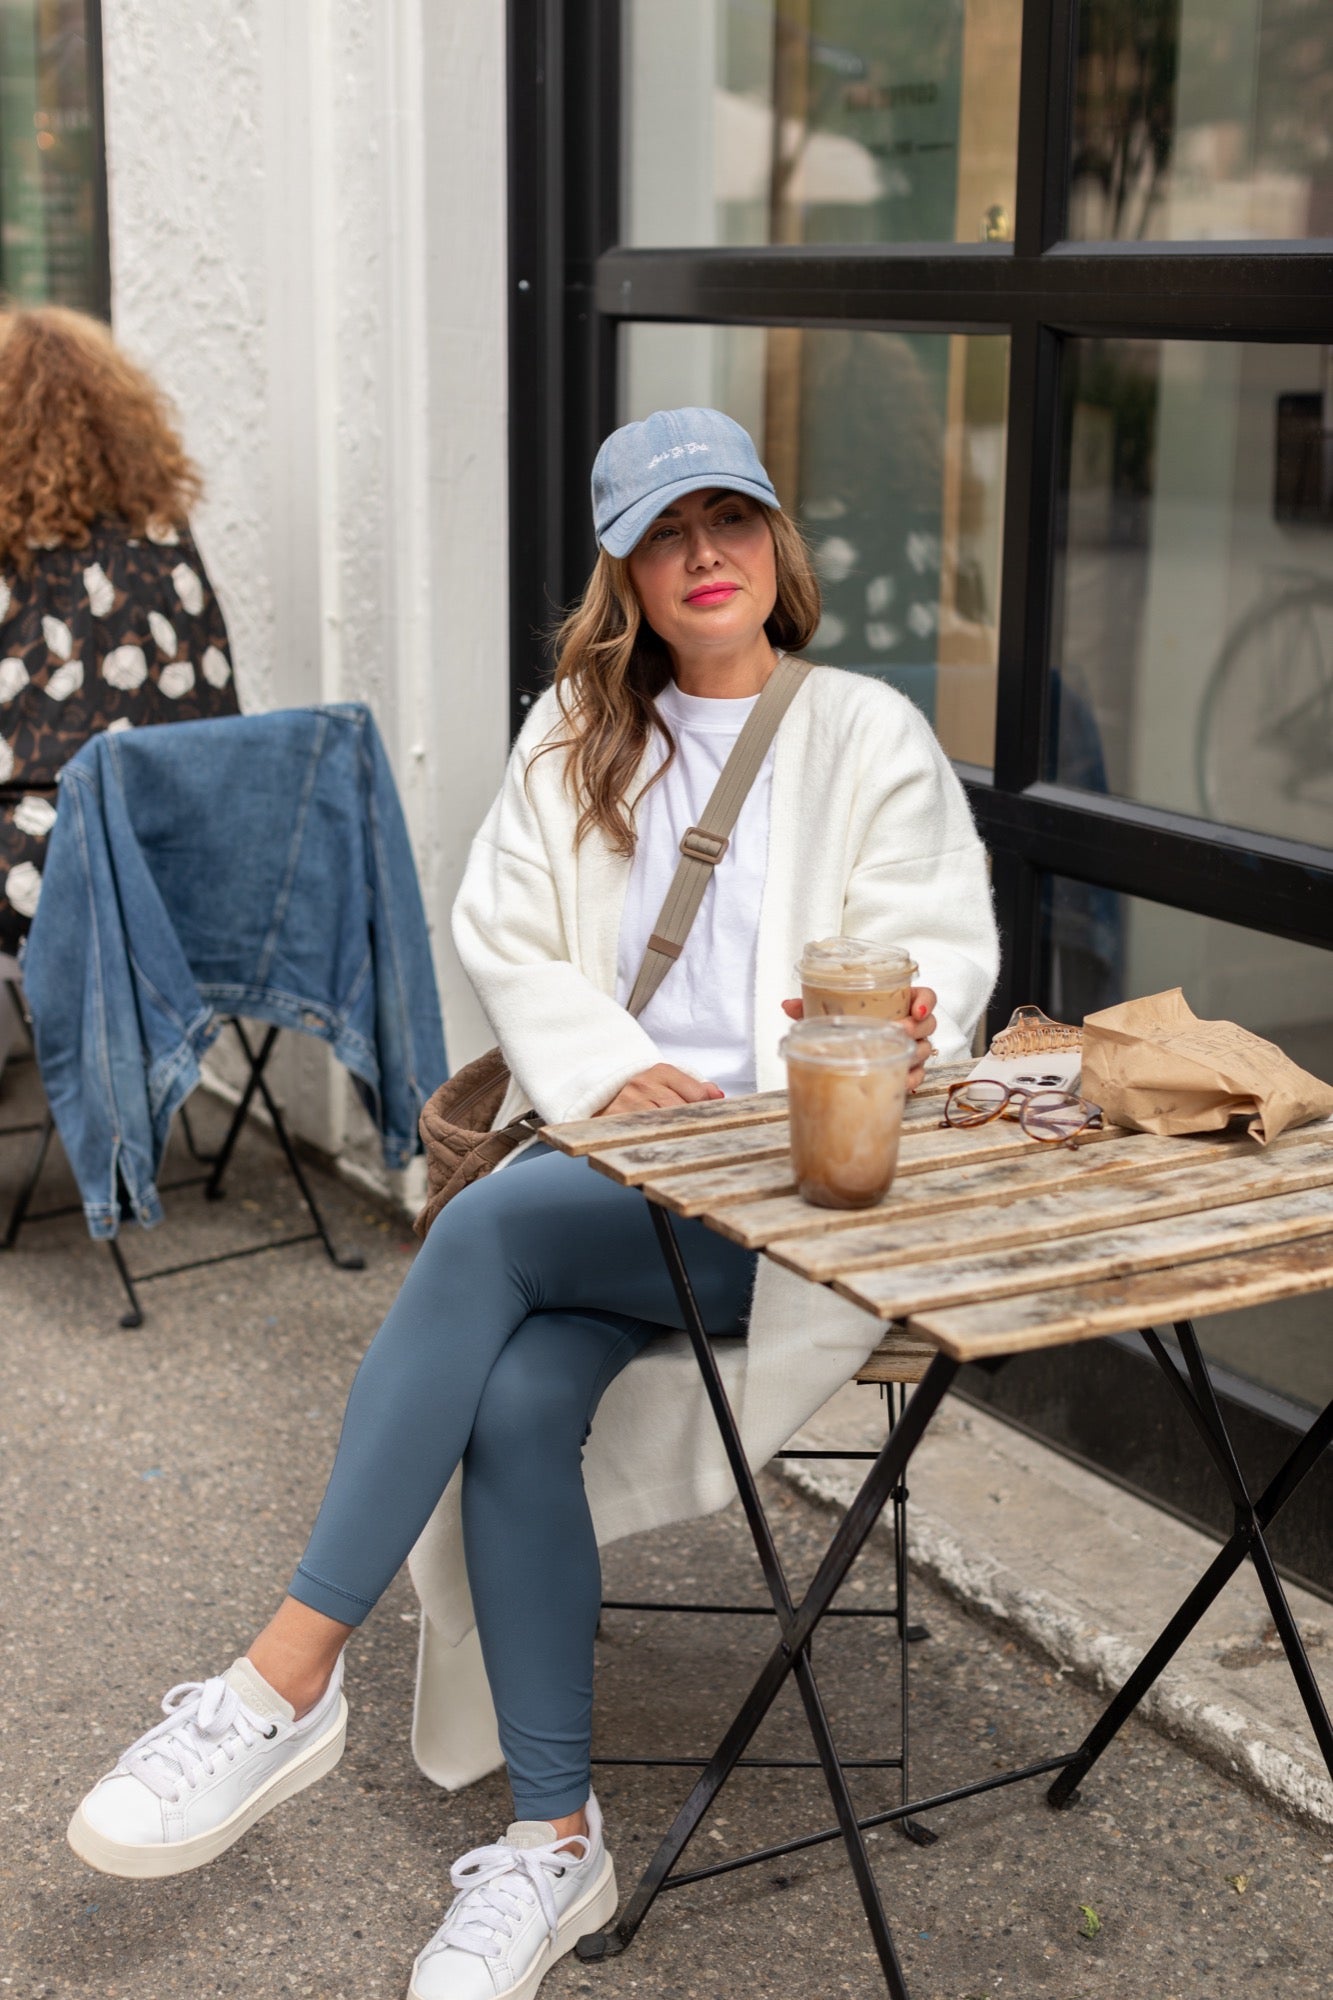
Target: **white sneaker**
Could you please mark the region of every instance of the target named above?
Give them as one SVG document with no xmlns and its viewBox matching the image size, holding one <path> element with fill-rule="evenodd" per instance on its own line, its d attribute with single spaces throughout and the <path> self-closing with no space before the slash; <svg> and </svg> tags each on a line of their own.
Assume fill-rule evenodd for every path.
<svg viewBox="0 0 1333 2000">
<path fill-rule="evenodd" d="M 318 1780 L 338 1763 L 345 1745 L 347 1706 L 341 1690 L 341 1659 L 319 1704 L 296 1722 L 293 1709 L 242 1657 L 222 1677 L 175 1687 L 161 1702 L 166 1719 L 131 1745 L 76 1809 L 66 1836 L 79 1857 L 104 1873 L 138 1879 L 170 1876 L 201 1866 L 223 1852 L 270 1809 Z"/>
<path fill-rule="evenodd" d="M 502 1842 L 467 1853 L 452 1865 L 451 1880 L 459 1892 L 438 1932 L 415 1961 L 408 2000 L 532 2000 L 547 1970 L 584 1936 L 605 1926 L 616 1912 L 618 1894 L 613 1864 L 603 1845 L 601 1813 L 593 1796 L 586 1807 L 590 1833 L 561 1842 L 550 1822 L 518 1822 L 510 1826 Z"/>
</svg>

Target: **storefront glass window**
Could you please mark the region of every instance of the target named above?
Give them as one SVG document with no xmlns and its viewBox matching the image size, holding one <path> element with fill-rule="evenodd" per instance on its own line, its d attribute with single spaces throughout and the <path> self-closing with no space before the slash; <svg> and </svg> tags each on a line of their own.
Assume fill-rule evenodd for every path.
<svg viewBox="0 0 1333 2000">
<path fill-rule="evenodd" d="M 1333 848 L 1333 349 L 1292 344 L 1075 340 L 1065 352 L 1062 502 L 1056 550 L 1050 776 L 1068 784 Z"/>
<path fill-rule="evenodd" d="M 1233 1020 L 1277 1044 L 1297 1063 L 1321 1078 L 1333 1079 L 1333 953 L 1050 874 L 1045 878 L 1043 904 L 1044 956 L 1049 1012 L 1070 1022 L 1125 998 L 1180 986 L 1197 1016 Z M 1333 1394 L 1333 1344 L 1328 1341 L 1328 1298 L 1318 1297 L 1203 1319 L 1197 1328 L 1206 1351 L 1228 1366 L 1295 1401 L 1321 1408 Z"/>
<path fill-rule="evenodd" d="M 0 289 L 18 304 L 56 303 L 99 313 L 106 310 L 102 185 L 104 170 L 99 141 L 95 0 L 0 0 Z"/>
<path fill-rule="evenodd" d="M 1321 0 L 1081 0 L 1078 13 L 1078 57 L 1069 236 L 1086 240 L 1293 239 L 1333 235 L 1333 10 Z"/>
<path fill-rule="evenodd" d="M 814 659 L 882 677 L 907 693 L 929 715 L 946 750 L 956 759 L 985 766 L 992 762 L 1008 339 L 858 331 L 633 325 L 622 334 L 623 420 L 643 417 L 656 408 L 701 404 L 724 408 L 751 431 L 785 506 L 800 520 L 812 545 L 824 595 L 824 620 L 809 652 Z"/>
<path fill-rule="evenodd" d="M 907 0 L 628 0 L 625 9 L 625 242 L 639 246 L 1011 240 L 1013 223 L 1021 0 L 949 0 L 926 9 Z"/>
</svg>

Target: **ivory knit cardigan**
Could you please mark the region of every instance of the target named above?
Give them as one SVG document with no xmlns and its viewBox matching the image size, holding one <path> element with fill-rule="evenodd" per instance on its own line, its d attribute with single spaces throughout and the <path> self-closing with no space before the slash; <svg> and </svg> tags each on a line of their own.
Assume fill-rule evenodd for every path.
<svg viewBox="0 0 1333 2000">
<path fill-rule="evenodd" d="M 959 783 L 922 715 L 899 693 L 864 676 L 816 666 L 797 695 L 776 736 L 767 870 L 760 914 L 755 987 L 755 1073 L 760 1091 L 784 1084 L 778 1045 L 788 1023 L 779 1003 L 794 992 L 793 964 L 807 940 L 839 933 L 908 947 L 939 1000 L 935 1044 L 941 1061 L 963 1058 L 998 971 L 998 946 L 983 851 Z M 620 919 L 631 865 L 595 833 L 575 847 L 576 814 L 557 753 L 533 757 L 560 719 L 553 691 L 537 701 L 513 749 L 501 791 L 475 839 L 452 919 L 457 949 L 515 1077 L 498 1124 L 534 1105 L 548 1123 L 589 1117 L 632 1077 L 662 1058 L 647 1034 L 614 999 Z M 585 1453 L 586 1484 L 599 1542 L 718 1509 L 735 1497 L 733 1484 L 685 1334 L 660 1339 L 608 1388 Z M 719 1358 L 751 1463 L 761 1465 L 852 1375 L 879 1339 L 879 1323 L 855 1307 L 760 1258 L 748 1340 L 723 1343 Z M 466 1587 L 456 1475 L 411 1556 L 411 1573 L 424 1609 L 413 1748 L 425 1773 L 451 1788 L 474 1780 L 501 1761 Z"/>
</svg>

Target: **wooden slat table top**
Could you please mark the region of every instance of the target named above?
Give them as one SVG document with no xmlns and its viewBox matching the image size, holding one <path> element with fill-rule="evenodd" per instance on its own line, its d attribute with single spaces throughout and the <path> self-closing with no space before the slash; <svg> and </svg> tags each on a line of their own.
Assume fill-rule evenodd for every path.
<svg viewBox="0 0 1333 2000">
<path fill-rule="evenodd" d="M 577 1157 L 658 1138 L 677 1140 L 688 1135 L 724 1132 L 786 1119 L 786 1091 L 776 1091 L 711 1101 L 691 1106 L 604 1116 L 543 1128 L 540 1136 L 558 1150 Z M 973 1064 L 939 1065 L 928 1073 L 913 1101 L 917 1103 L 945 1094 L 950 1084 L 967 1076 Z"/>
<path fill-rule="evenodd" d="M 1333 1145 L 1304 1141 L 1294 1132 L 1265 1151 L 1248 1144 L 1238 1158 L 1235 1147 L 1209 1149 L 1213 1157 L 1196 1162 L 1186 1159 L 1173 1171 L 1120 1179 L 1110 1186 L 1085 1179 L 983 1211 L 973 1205 L 924 1219 L 909 1205 L 901 1220 L 883 1222 L 878 1226 L 775 1239 L 768 1247 L 775 1261 L 818 1282 L 864 1268 L 868 1270 L 1040 1244 L 1053 1236 L 1090 1229 L 1107 1230 L 1333 1184 Z"/>
<path fill-rule="evenodd" d="M 801 1200 L 792 1185 L 783 1093 L 547 1130 L 546 1138 L 611 1177 L 834 1290 L 893 1326 L 885 1366 L 915 1365 L 923 1338 L 961 1361 L 997 1356 L 1333 1287 L 1333 1124 L 1306 1126 L 1264 1148 L 1238 1133 L 1171 1140 L 1107 1129 L 1059 1149 L 1028 1140 L 1010 1120 L 965 1129 L 940 1129 L 940 1096 L 968 1065 L 935 1074 L 908 1107 L 895 1183 L 884 1203 L 863 1211 L 820 1210 Z"/>
<path fill-rule="evenodd" d="M 586 1155 L 595 1168 L 621 1185 L 636 1186 L 704 1168 L 759 1164 L 789 1158 L 789 1130 L 785 1118 L 747 1127 L 654 1139 L 630 1145 L 611 1145 Z M 977 1127 L 941 1130 L 937 1111 L 927 1102 L 912 1106 L 904 1125 L 896 1174 L 901 1177 L 970 1162 L 1011 1158 L 1043 1151 L 1042 1143 L 1028 1139 L 1014 1121 L 998 1120 Z M 1125 1136 L 1113 1128 L 1084 1135 L 1081 1145 L 1094 1145 Z M 563 1128 L 547 1128 L 555 1134 Z"/>
</svg>

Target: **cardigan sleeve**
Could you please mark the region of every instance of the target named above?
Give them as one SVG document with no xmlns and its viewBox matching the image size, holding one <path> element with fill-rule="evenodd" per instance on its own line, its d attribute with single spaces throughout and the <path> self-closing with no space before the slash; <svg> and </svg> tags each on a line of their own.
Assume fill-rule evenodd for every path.
<svg viewBox="0 0 1333 2000">
<path fill-rule="evenodd" d="M 984 850 L 959 781 L 925 719 L 904 697 L 881 710 L 889 727 L 867 732 L 866 784 L 873 794 L 875 771 L 889 774 L 871 811 L 848 882 L 843 915 L 843 933 L 909 948 L 920 969 L 918 979 L 938 994 L 935 1046 L 941 1061 L 959 1061 L 970 1055 L 973 1034 L 999 971 L 999 945 Z"/>
<path fill-rule="evenodd" d="M 501 791 L 474 841 L 451 921 L 460 958 L 519 1086 L 543 1119 L 553 1123 L 594 1116 L 631 1077 L 663 1060 L 654 1042 L 614 997 L 601 991 L 574 963 L 561 912 L 555 869 L 540 815 L 525 779 L 532 755 L 551 721 L 550 696 L 534 710 L 514 747 Z"/>
</svg>

